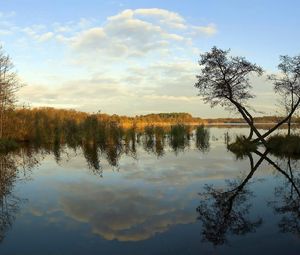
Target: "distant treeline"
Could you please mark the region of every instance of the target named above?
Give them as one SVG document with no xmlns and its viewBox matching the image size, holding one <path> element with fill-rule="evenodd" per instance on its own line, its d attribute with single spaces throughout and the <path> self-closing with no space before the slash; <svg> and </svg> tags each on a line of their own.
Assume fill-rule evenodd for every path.
<svg viewBox="0 0 300 255">
<path fill-rule="evenodd" d="M 244 123 L 246 124 L 245 120 L 241 118 L 213 118 L 211 119 L 203 119 L 204 123 L 207 124 L 226 124 L 228 123 L 233 124 L 235 123 L 240 124 Z M 283 118 L 284 117 L 274 116 L 263 116 L 261 117 L 255 117 L 253 118 L 255 123 L 276 123 L 282 120 Z M 300 118 L 295 117 L 293 120 L 294 123 L 300 123 Z"/>
</svg>

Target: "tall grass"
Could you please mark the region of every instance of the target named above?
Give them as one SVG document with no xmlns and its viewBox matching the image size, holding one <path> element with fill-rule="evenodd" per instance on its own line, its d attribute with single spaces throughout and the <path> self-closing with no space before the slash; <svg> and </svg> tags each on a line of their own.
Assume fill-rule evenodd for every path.
<svg viewBox="0 0 300 255">
<path fill-rule="evenodd" d="M 189 146 L 189 142 L 191 137 L 191 132 L 190 127 L 187 126 L 183 124 L 172 125 L 171 127 L 169 135 L 170 139 L 170 145 L 173 149 L 175 151 L 182 150 L 187 146 Z"/>
<path fill-rule="evenodd" d="M 209 150 L 209 145 L 210 133 L 208 128 L 204 128 L 206 127 L 203 125 L 199 125 L 201 126 L 197 126 L 195 134 L 196 134 L 196 146 L 199 150 L 204 152 Z"/>
<path fill-rule="evenodd" d="M 281 157 L 285 157 L 300 158 L 300 137 L 296 135 L 291 135 L 287 136 L 278 134 L 271 137 L 267 140 L 267 146 L 271 153 L 277 156 Z"/>
</svg>

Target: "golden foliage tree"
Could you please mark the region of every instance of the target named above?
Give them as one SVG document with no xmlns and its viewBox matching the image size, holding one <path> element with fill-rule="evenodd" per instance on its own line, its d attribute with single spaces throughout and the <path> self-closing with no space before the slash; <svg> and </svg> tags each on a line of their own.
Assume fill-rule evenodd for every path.
<svg viewBox="0 0 300 255">
<path fill-rule="evenodd" d="M 6 54 L 0 45 L 0 140 L 4 135 L 5 124 L 7 121 L 7 112 L 12 109 L 13 109 L 16 101 L 16 93 L 19 89 L 21 87 L 21 83 L 20 83 L 16 73 L 10 56 Z"/>
</svg>

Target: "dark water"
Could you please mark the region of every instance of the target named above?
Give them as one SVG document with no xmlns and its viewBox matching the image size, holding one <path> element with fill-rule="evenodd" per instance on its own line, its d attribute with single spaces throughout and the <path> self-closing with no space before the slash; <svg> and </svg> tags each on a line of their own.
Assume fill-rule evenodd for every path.
<svg viewBox="0 0 300 255">
<path fill-rule="evenodd" d="M 23 149 L 17 152 L 0 156 L 1 207 L 0 212 L 0 254 L 150 254 L 154 255 L 165 254 L 300 254 L 300 164 L 294 159 L 279 159 L 266 154 L 262 148 L 257 152 L 237 160 L 235 155 L 227 151 L 224 141 L 224 133 L 229 132 L 231 136 L 236 133 L 244 133 L 248 130 L 236 128 L 210 128 L 210 144 L 197 148 L 194 136 L 182 146 L 175 146 L 170 143 L 149 145 L 141 140 L 134 149 L 130 148 L 103 152 L 95 148 L 72 149 L 64 147 L 51 151 L 44 149 Z"/>
</svg>

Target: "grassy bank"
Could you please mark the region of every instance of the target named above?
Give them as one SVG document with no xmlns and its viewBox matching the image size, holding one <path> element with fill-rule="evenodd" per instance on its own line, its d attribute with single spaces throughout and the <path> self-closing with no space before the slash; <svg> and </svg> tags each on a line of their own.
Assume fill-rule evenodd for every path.
<svg viewBox="0 0 300 255">
<path fill-rule="evenodd" d="M 267 146 L 270 152 L 274 155 L 281 157 L 287 157 L 300 158 L 300 136 L 296 135 L 292 135 L 288 136 L 284 135 L 274 135 L 267 140 Z"/>
</svg>

